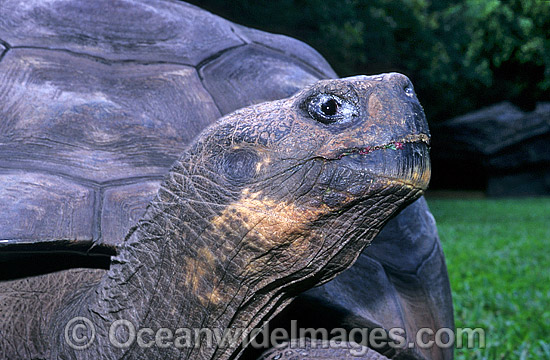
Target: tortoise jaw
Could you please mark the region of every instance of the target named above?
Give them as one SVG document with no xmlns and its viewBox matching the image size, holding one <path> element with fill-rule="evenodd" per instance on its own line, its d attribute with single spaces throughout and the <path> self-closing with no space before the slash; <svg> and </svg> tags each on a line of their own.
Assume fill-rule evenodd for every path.
<svg viewBox="0 0 550 360">
<path fill-rule="evenodd" d="M 366 173 L 373 175 L 374 179 L 383 179 L 379 181 L 401 184 L 422 190 L 427 189 L 431 173 L 431 167 L 429 157 L 429 136 L 423 134 L 410 136 L 398 141 L 393 141 L 382 145 L 353 147 L 340 151 L 334 160 L 338 161 L 340 166 L 352 170 L 353 172 Z"/>
</svg>

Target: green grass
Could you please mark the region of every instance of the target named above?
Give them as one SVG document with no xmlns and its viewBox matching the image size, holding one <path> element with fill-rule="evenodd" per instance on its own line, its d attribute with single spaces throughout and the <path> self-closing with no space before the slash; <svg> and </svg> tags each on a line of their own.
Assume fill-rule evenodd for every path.
<svg viewBox="0 0 550 360">
<path fill-rule="evenodd" d="M 486 348 L 455 349 L 455 359 L 550 359 L 550 198 L 529 199 L 427 199 L 437 221 L 439 233 L 445 252 L 453 294 L 455 313 L 455 323 L 457 327 L 484 328 L 486 336 Z"/>
</svg>

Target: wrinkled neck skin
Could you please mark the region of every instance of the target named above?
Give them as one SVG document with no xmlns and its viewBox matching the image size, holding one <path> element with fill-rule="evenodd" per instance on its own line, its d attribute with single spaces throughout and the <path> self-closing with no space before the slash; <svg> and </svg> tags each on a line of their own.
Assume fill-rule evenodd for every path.
<svg viewBox="0 0 550 360">
<path fill-rule="evenodd" d="M 327 178 L 333 164 L 329 161 L 317 159 L 292 167 L 284 165 L 289 170 L 251 184 L 232 185 L 227 183 L 217 170 L 201 165 L 200 159 L 189 156 L 175 166 L 141 221 L 128 237 L 106 275 L 97 286 L 67 301 L 53 320 L 52 358 L 96 359 L 101 358 L 138 358 L 227 359 L 240 353 L 239 341 L 251 328 L 259 327 L 278 312 L 296 295 L 309 288 L 329 280 L 348 267 L 375 236 L 392 214 L 420 196 L 420 191 L 403 185 L 391 187 L 383 182 L 372 184 L 367 197 L 334 209 L 324 204 L 309 200 L 317 192 L 324 191 L 318 179 Z M 156 337 L 145 334 L 142 340 L 152 342 L 152 347 L 143 347 L 136 341 L 129 347 L 117 348 L 109 338 L 110 333 L 122 344 L 129 338 L 123 327 L 114 332 L 111 326 L 117 320 L 129 320 L 137 330 L 150 327 L 155 334 L 161 328 L 168 328 L 174 336 L 162 342 L 169 345 L 164 348 L 154 343 Z M 88 349 L 74 350 L 66 345 L 64 329 L 68 321 L 77 316 L 89 318 L 96 329 L 94 341 Z M 245 329 L 240 339 L 231 344 L 196 342 L 195 335 L 172 342 L 187 333 L 177 329 Z M 282 189 L 269 184 L 277 183 L 278 179 L 290 179 Z"/>
</svg>

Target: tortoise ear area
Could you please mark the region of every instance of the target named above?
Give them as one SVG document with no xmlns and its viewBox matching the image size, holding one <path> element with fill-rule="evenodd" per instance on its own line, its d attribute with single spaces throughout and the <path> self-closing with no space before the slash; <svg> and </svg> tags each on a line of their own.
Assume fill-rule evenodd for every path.
<svg viewBox="0 0 550 360">
<path fill-rule="evenodd" d="M 218 165 L 219 170 L 227 181 L 235 185 L 245 185 L 257 174 L 257 165 L 261 159 L 255 150 L 246 148 L 238 148 L 236 149 L 229 149 L 222 154 L 221 155 Z"/>
</svg>

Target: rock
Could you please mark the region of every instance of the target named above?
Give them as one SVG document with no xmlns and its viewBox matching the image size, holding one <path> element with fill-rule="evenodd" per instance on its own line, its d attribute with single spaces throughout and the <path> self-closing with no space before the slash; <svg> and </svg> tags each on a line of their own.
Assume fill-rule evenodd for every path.
<svg viewBox="0 0 550 360">
<path fill-rule="evenodd" d="M 433 139 L 432 156 L 434 164 L 433 185 L 442 187 L 465 188 L 484 187 L 489 196 L 507 196 L 550 195 L 550 108 L 550 103 L 539 103 L 534 111 L 526 113 L 506 101 L 447 121 L 433 128 Z"/>
</svg>

